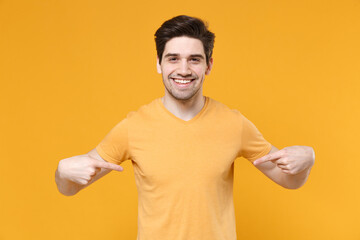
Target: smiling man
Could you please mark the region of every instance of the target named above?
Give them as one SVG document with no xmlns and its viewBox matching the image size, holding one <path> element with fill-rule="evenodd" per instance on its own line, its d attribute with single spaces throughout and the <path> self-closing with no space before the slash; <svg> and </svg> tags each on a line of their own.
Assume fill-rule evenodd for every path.
<svg viewBox="0 0 360 240">
<path fill-rule="evenodd" d="M 186 36 L 182 36 L 178 37 L 175 37 L 168 41 L 164 50 L 163 57 L 158 57 L 157 71 L 162 74 L 163 81 L 166 91 L 162 101 L 165 107 L 176 116 L 184 120 L 191 120 L 203 107 L 205 102 L 205 98 L 202 93 L 203 82 L 206 74 L 209 74 L 212 66 L 212 58 L 207 61 L 205 56 L 204 49 L 202 42 L 198 39 L 191 38 Z"/>
<path fill-rule="evenodd" d="M 213 64 L 212 54 L 215 36 L 207 28 L 202 20 L 187 16 L 178 16 L 165 22 L 155 33 L 157 53 L 157 70 L 161 74 L 165 89 L 164 96 L 153 101 L 132 112 L 115 126 L 93 150 L 86 154 L 64 159 L 59 162 L 55 178 L 59 191 L 65 195 L 73 195 L 113 170 L 122 171 L 120 164 L 126 160 L 132 160 L 138 193 L 138 240 L 202 240 L 236 240 L 235 214 L 233 200 L 233 182 L 234 160 L 240 156 L 249 160 L 262 172 L 277 184 L 289 189 L 299 188 L 306 182 L 315 159 L 313 148 L 306 146 L 291 146 L 279 150 L 268 142 L 254 125 L 242 114 L 203 94 L 202 89 L 205 77 L 211 71 Z"/>
</svg>

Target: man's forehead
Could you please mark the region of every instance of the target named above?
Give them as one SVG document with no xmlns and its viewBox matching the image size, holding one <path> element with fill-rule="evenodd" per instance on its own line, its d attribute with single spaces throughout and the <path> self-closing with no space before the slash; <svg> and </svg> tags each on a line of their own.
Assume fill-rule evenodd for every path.
<svg viewBox="0 0 360 240">
<path fill-rule="evenodd" d="M 204 48 L 202 42 L 198 39 L 186 37 L 176 37 L 171 39 L 166 43 L 163 55 L 164 56 L 168 54 L 174 54 L 182 56 L 197 55 L 201 55 L 205 57 Z"/>
</svg>

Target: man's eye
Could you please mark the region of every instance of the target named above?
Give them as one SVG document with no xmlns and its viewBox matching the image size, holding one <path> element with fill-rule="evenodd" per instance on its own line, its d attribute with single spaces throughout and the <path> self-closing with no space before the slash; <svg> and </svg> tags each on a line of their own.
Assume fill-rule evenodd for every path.
<svg viewBox="0 0 360 240">
<path fill-rule="evenodd" d="M 200 59 L 196 58 L 192 58 L 191 61 L 194 62 L 200 62 Z"/>
<path fill-rule="evenodd" d="M 172 58 L 167 59 L 170 61 L 176 61 L 178 59 L 174 57 Z"/>
</svg>

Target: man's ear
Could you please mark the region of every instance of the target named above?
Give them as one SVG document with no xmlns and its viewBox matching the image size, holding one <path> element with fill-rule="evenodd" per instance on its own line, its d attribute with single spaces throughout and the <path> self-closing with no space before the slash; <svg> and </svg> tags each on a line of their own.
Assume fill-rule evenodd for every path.
<svg viewBox="0 0 360 240">
<path fill-rule="evenodd" d="M 162 73 L 160 64 L 159 63 L 159 59 L 157 55 L 157 71 L 160 75 Z"/>
<path fill-rule="evenodd" d="M 205 73 L 207 75 L 209 75 L 211 71 L 213 64 L 213 59 L 212 57 L 209 61 L 209 63 L 207 67 L 207 69 Z"/>
</svg>

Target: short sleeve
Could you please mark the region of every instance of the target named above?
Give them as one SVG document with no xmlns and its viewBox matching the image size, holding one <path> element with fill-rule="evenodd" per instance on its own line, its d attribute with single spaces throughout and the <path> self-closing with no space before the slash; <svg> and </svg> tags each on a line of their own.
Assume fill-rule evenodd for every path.
<svg viewBox="0 0 360 240">
<path fill-rule="evenodd" d="M 241 115 L 242 117 L 242 121 L 241 142 L 241 146 L 240 155 L 245 158 L 252 162 L 257 159 L 269 153 L 272 147 L 271 143 L 268 142 L 263 136 L 253 123 L 246 118 L 245 116 Z"/>
<path fill-rule="evenodd" d="M 96 147 L 98 154 L 105 160 L 112 163 L 119 164 L 126 160 L 130 158 L 129 150 L 128 135 L 128 128 L 127 119 L 124 119 L 115 126 L 104 138 Z"/>
</svg>

